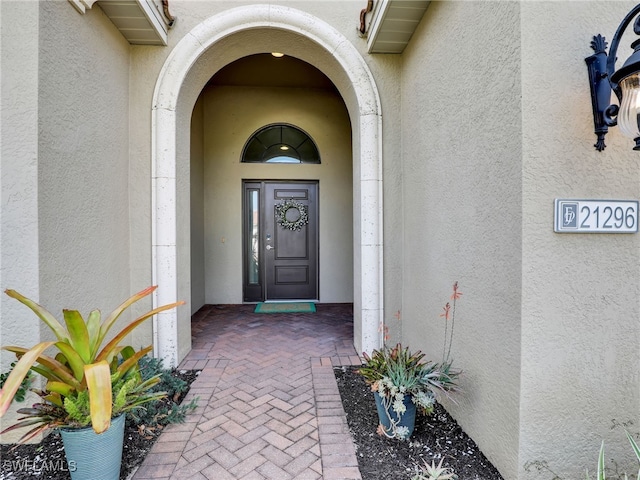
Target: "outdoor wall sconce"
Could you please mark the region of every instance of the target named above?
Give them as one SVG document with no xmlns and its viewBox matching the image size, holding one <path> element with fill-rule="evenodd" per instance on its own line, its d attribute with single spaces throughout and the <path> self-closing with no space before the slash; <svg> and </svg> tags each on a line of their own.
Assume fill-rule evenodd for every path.
<svg viewBox="0 0 640 480">
<path fill-rule="evenodd" d="M 634 150 L 640 150 L 640 38 L 631 44 L 634 51 L 621 68 L 616 71 L 615 66 L 617 50 L 622 35 L 629 24 L 636 15 L 640 15 L 640 3 L 630 11 L 619 26 L 613 37 L 609 54 L 606 53 L 607 43 L 602 35 L 594 36 L 590 47 L 596 52 L 585 59 L 589 74 L 595 131 L 598 140 L 594 146 L 598 151 L 602 151 L 606 146 L 604 140 L 609 126 L 619 125 L 621 132 L 626 136 L 635 139 Z M 634 21 L 634 31 L 636 35 L 640 35 L 640 16 Z M 611 104 L 611 90 L 616 94 L 620 105 Z"/>
</svg>

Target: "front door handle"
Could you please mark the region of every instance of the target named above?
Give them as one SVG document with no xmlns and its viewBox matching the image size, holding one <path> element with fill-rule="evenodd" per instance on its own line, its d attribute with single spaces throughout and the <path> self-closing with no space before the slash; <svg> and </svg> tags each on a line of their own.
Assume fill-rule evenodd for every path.
<svg viewBox="0 0 640 480">
<path fill-rule="evenodd" d="M 274 248 L 273 246 L 269 245 L 267 245 L 266 248 L 266 250 L 270 250 Z"/>
</svg>

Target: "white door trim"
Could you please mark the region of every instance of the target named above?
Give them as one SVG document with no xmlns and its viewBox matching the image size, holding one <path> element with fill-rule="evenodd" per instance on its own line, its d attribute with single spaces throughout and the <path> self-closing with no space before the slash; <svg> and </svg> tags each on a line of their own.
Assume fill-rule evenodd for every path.
<svg viewBox="0 0 640 480">
<path fill-rule="evenodd" d="M 180 94 L 189 73 L 204 53 L 232 35 L 248 30 L 263 29 L 279 29 L 304 37 L 329 53 L 332 65 L 318 67 L 333 80 L 344 99 L 351 118 L 353 131 L 354 255 L 354 344 L 357 350 L 369 352 L 381 345 L 380 326 L 383 322 L 383 230 L 382 187 L 382 120 L 379 96 L 373 77 L 363 58 L 346 37 L 324 21 L 300 10 L 277 5 L 249 5 L 228 10 L 207 19 L 195 27 L 182 38 L 168 56 L 159 75 L 153 96 L 152 119 L 152 281 L 159 286 L 154 295 L 154 306 L 176 301 L 178 294 L 177 210 L 176 206 L 177 112 Z M 175 309 L 158 315 L 153 324 L 155 354 L 173 367 L 181 360 L 178 345 L 187 340 L 178 337 L 191 334 L 181 332 L 179 319 L 188 309 L 179 312 Z"/>
</svg>

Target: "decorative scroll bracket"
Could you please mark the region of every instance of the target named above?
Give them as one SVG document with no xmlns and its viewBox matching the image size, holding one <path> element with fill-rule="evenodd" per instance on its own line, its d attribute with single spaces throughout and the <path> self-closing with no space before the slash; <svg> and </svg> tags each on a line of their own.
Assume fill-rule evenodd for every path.
<svg viewBox="0 0 640 480">
<path fill-rule="evenodd" d="M 597 137 L 597 141 L 594 145 L 597 151 L 601 151 L 605 149 L 605 136 L 608 132 L 608 127 L 616 124 L 616 120 L 612 118 L 617 112 L 617 105 L 611 106 L 615 108 L 615 112 L 609 108 L 610 104 L 611 90 L 607 72 L 607 52 L 606 54 L 607 43 L 604 37 L 599 34 L 594 36 L 590 46 L 596 53 L 584 59 L 587 64 L 591 91 L 592 107 L 594 122 L 594 132 Z"/>
</svg>

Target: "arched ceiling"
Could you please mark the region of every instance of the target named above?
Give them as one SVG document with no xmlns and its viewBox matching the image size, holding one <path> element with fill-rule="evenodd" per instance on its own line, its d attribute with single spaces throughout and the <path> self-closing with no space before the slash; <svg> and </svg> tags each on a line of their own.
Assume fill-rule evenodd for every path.
<svg viewBox="0 0 640 480">
<path fill-rule="evenodd" d="M 232 62 L 224 67 L 215 74 L 208 83 L 208 85 L 249 86 L 304 88 L 337 89 L 328 77 L 313 65 L 289 55 L 277 58 L 269 53 L 260 53 L 246 56 Z"/>
</svg>

